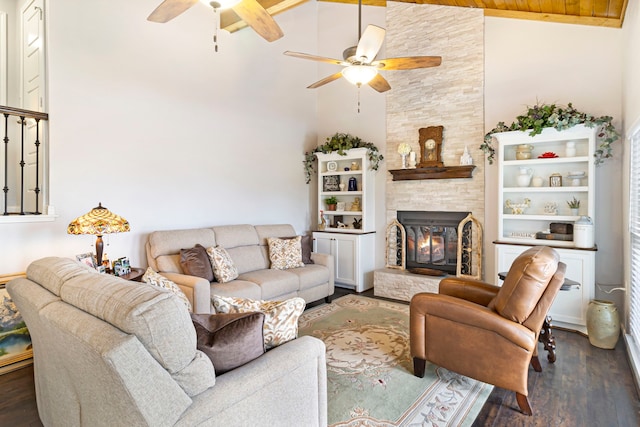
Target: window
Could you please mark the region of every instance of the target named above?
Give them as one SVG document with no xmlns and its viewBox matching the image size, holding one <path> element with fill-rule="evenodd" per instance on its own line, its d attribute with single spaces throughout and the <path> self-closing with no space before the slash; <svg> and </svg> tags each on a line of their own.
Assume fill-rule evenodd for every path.
<svg viewBox="0 0 640 427">
<path fill-rule="evenodd" d="M 629 313 L 629 321 L 627 342 L 628 344 L 631 364 L 636 373 L 636 380 L 640 371 L 640 126 L 637 126 L 630 138 L 630 151 L 631 149 L 629 180 L 630 178 L 629 195 L 629 202 L 630 266 Z"/>
</svg>

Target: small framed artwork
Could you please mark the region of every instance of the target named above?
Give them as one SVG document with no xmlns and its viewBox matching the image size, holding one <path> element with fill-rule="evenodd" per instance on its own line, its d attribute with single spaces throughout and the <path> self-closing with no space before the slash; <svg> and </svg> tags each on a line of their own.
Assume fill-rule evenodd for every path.
<svg viewBox="0 0 640 427">
<path fill-rule="evenodd" d="M 562 176 L 558 173 L 553 173 L 549 178 L 549 183 L 550 187 L 562 187 Z"/>
<path fill-rule="evenodd" d="M 329 176 L 324 176 L 323 179 L 323 191 L 327 192 L 336 191 L 340 191 L 340 177 L 337 175 L 331 175 Z"/>
<path fill-rule="evenodd" d="M 83 253 L 85 254 L 76 255 L 76 259 L 80 262 L 85 264 L 91 267 L 91 268 L 95 268 L 96 266 L 94 262 L 94 258 L 93 253 Z"/>
<path fill-rule="evenodd" d="M 129 259 L 127 257 L 123 257 L 118 259 L 113 262 L 113 271 L 115 276 L 122 276 L 130 273 L 131 271 Z"/>
<path fill-rule="evenodd" d="M 330 172 L 334 172 L 336 171 L 338 166 L 336 161 L 330 161 L 328 162 L 327 163 L 327 170 Z"/>
</svg>

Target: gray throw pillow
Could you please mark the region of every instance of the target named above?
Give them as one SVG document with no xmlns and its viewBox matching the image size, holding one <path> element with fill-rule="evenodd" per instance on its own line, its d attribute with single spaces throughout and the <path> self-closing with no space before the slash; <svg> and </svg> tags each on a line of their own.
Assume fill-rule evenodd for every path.
<svg viewBox="0 0 640 427">
<path fill-rule="evenodd" d="M 204 278 L 210 282 L 215 280 L 212 268 L 211 262 L 205 248 L 202 245 L 198 244 L 193 248 L 180 250 L 180 264 L 185 274 Z"/>
<path fill-rule="evenodd" d="M 260 312 L 248 312 L 244 313 L 210 314 L 190 314 L 197 334 L 197 348 L 209 357 L 213 364 L 216 375 L 220 375 L 245 364 L 265 353 L 263 333 L 265 315 Z"/>
</svg>

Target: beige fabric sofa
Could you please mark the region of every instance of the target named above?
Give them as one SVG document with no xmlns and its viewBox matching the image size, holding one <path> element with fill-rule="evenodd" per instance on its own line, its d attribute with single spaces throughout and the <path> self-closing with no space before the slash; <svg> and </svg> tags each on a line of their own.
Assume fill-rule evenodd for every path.
<svg viewBox="0 0 640 427">
<path fill-rule="evenodd" d="M 325 347 L 321 340 L 305 336 L 286 343 L 242 366 L 217 377 L 211 361 L 196 348 L 196 333 L 186 306 L 171 292 L 152 286 L 98 273 L 75 261 L 64 258 L 46 258 L 34 262 L 27 268 L 27 278 L 14 279 L 6 287 L 27 324 L 33 343 L 36 396 L 40 419 L 45 426 L 250 426 L 326 426 L 327 420 Z"/>
<path fill-rule="evenodd" d="M 211 295 L 247 298 L 261 300 L 280 300 L 298 296 L 303 298 L 307 303 L 325 298 L 329 301 L 334 292 L 334 282 L 333 259 L 331 255 L 315 253 L 310 254 L 314 264 L 308 264 L 303 267 L 286 270 L 270 269 L 267 238 L 272 237 L 289 237 L 297 235 L 294 228 L 289 224 L 255 225 L 239 224 L 193 229 L 154 231 L 148 237 L 146 248 L 147 259 L 149 266 L 171 280 L 178 284 L 192 304 L 194 313 L 209 313 L 214 312 L 211 302 Z M 180 262 L 180 250 L 194 247 L 198 243 L 206 248 L 219 245 L 225 248 L 231 257 L 239 273 L 238 279 L 225 283 L 209 282 L 205 279 L 184 274 Z"/>
</svg>

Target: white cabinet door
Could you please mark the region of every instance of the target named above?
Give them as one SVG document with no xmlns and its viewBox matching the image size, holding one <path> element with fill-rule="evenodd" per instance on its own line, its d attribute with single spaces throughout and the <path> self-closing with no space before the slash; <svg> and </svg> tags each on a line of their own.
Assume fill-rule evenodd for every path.
<svg viewBox="0 0 640 427">
<path fill-rule="evenodd" d="M 342 284 L 350 285 L 355 287 L 357 284 L 357 265 L 356 261 L 358 258 L 358 243 L 357 236 L 345 235 L 338 235 L 333 241 L 333 254 L 336 261 L 335 271 L 336 273 L 335 281 Z"/>
<path fill-rule="evenodd" d="M 335 282 L 337 286 L 352 288 L 357 292 L 362 292 L 373 287 L 373 280 L 375 240 L 375 234 L 371 233 L 363 234 L 349 234 L 321 232 L 313 232 L 314 252 L 333 255 L 334 259 Z"/>
<path fill-rule="evenodd" d="M 554 248 L 560 254 L 560 261 L 568 265 L 565 277 L 581 284 L 578 289 L 563 290 L 559 291 L 547 315 L 551 316 L 553 325 L 586 333 L 586 312 L 589 302 L 594 298 L 595 290 L 595 278 L 594 273 L 595 251 Z M 496 245 L 496 256 L 498 272 L 507 272 L 516 257 L 530 247 L 511 245 Z"/>
</svg>

